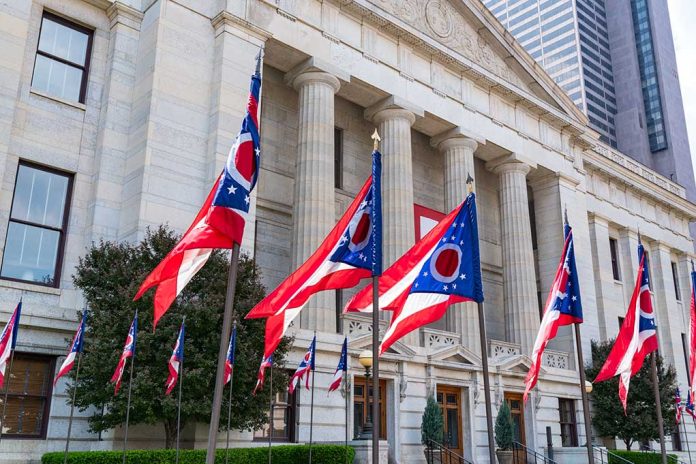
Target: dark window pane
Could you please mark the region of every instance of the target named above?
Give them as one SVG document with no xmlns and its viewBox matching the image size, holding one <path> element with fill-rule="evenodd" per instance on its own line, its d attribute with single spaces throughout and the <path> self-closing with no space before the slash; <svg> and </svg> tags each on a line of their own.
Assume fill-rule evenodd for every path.
<svg viewBox="0 0 696 464">
<path fill-rule="evenodd" d="M 459 423 L 457 411 L 456 409 L 447 409 L 446 412 L 447 440 L 447 444 L 450 448 L 457 449 L 459 448 L 459 431 L 458 429 Z"/>
<path fill-rule="evenodd" d="M 681 299 L 681 294 L 679 284 L 679 277 L 678 273 L 677 264 L 674 262 L 672 262 L 671 265 L 672 274 L 674 287 L 675 296 L 676 300 L 680 301 Z"/>
<path fill-rule="evenodd" d="M 618 258 L 618 248 L 616 239 L 610 238 L 609 242 L 613 276 L 614 280 L 620 280 L 620 276 Z"/>
</svg>

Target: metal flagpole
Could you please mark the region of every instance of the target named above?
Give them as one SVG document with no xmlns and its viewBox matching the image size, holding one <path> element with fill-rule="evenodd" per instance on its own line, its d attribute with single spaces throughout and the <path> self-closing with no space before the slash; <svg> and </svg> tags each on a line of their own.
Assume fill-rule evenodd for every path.
<svg viewBox="0 0 696 464">
<path fill-rule="evenodd" d="M 180 448 L 180 440 L 181 408 L 181 404 L 182 392 L 184 376 L 184 350 L 182 346 L 181 349 L 182 354 L 179 367 L 179 383 L 177 417 L 177 424 L 176 447 L 176 454 L 175 463 L 178 464 L 179 462 Z M 185 319 L 185 315 L 182 320 L 182 327 L 184 327 Z"/>
<path fill-rule="evenodd" d="M 690 393 L 691 387 L 691 379 L 689 373 L 690 373 L 689 364 L 689 358 L 688 360 L 686 341 L 685 337 L 682 337 L 682 344 L 683 350 L 686 369 L 688 386 Z M 692 463 L 692 459 L 691 455 L 689 442 L 689 438 L 686 426 L 686 422 L 685 419 L 683 424 L 686 441 L 690 464 Z M 694 401 L 693 397 L 691 401 Z M 693 261 L 692 266 L 693 268 Z"/>
<path fill-rule="evenodd" d="M 76 400 L 77 385 L 79 378 L 80 369 L 81 363 L 82 352 L 80 352 L 76 355 L 78 356 L 77 363 L 75 381 L 73 388 L 73 392 L 68 426 L 66 443 L 65 447 L 64 458 L 64 464 L 67 464 L 68 460 L 69 447 L 70 443 L 72 426 L 74 413 L 75 400 Z"/>
<path fill-rule="evenodd" d="M 379 464 L 379 438 L 381 426 L 380 425 L 380 410 L 379 363 L 379 276 L 373 275 L 372 280 L 373 296 L 372 329 L 372 347 L 373 369 L 372 422 L 373 426 L 372 433 L 372 464 Z M 381 139 L 376 129 L 371 137 L 373 140 L 373 151 L 378 151 Z M 373 202 L 377 198 L 373 195 Z M 369 399 L 369 384 L 368 387 L 368 397 Z M 373 273 L 374 275 L 374 262 L 373 264 Z M 379 192 L 374 193 L 376 196 Z M 379 239 L 381 244 L 381 236 Z M 376 242 L 374 246 L 378 246 Z M 379 267 L 381 270 L 381 262 Z"/>
<path fill-rule="evenodd" d="M 310 427 L 309 450 L 309 464 L 312 464 L 312 456 L 313 434 L 313 415 L 314 401 L 315 379 L 315 369 L 312 369 L 312 385 L 311 390 L 310 413 Z M 312 364 L 314 364 L 314 358 L 316 354 L 316 340 L 315 345 L 314 353 L 312 356 Z M 316 332 L 315 335 L 316 338 Z"/>
<path fill-rule="evenodd" d="M 586 380 L 584 369 L 584 361 L 582 349 L 582 343 L 580 333 L 579 323 L 575 323 L 574 326 L 576 342 L 576 346 L 578 361 L 578 367 L 580 376 L 581 390 L 581 394 L 583 406 L 583 413 L 585 425 L 586 437 L 586 444 L 588 455 L 588 460 L 589 464 L 594 464 L 594 459 L 592 441 L 592 430 L 588 395 L 585 388 Z"/>
<path fill-rule="evenodd" d="M 232 406 L 233 380 L 234 379 L 234 364 L 230 373 L 230 380 L 228 408 L 227 426 L 226 437 L 225 460 L 225 464 L 228 464 L 229 447 L 230 435 L 230 429 Z M 233 322 L 233 331 L 236 331 L 237 322 L 236 319 Z"/>
<path fill-rule="evenodd" d="M 271 362 L 269 367 L 270 371 L 269 378 L 269 396 L 270 400 L 269 413 L 269 427 L 268 450 L 268 463 L 271 464 L 272 462 L 272 447 L 273 425 L 273 412 L 274 406 L 273 383 L 273 362 L 271 357 Z"/>
<path fill-rule="evenodd" d="M 667 459 L 662 415 L 660 395 L 657 374 L 656 352 L 654 350 L 651 354 L 651 373 L 655 397 L 655 401 L 658 424 L 662 461 L 662 464 L 667 464 Z"/>
<path fill-rule="evenodd" d="M 4 424 L 6 416 L 6 409 L 8 398 L 9 389 L 9 385 L 11 380 L 11 375 L 13 366 L 13 362 L 15 350 L 13 348 L 11 351 L 9 369 L 5 377 L 5 389 L 4 394 L 2 415 L 0 418 L 0 443 L 2 438 L 2 428 Z"/>
<path fill-rule="evenodd" d="M 479 328 L 484 387 L 484 394 L 486 415 L 487 427 L 487 434 L 489 454 L 489 462 L 492 464 L 497 462 L 495 454 L 494 433 L 492 410 L 491 406 L 492 404 L 490 389 L 490 385 L 488 359 L 488 347 L 486 331 L 484 306 L 483 302 L 478 302 L 477 305 L 479 324 Z M 473 192 L 473 179 L 468 172 L 467 181 L 468 194 Z"/>
<path fill-rule="evenodd" d="M 240 248 L 238 243 L 234 243 L 230 259 L 230 267 L 229 267 L 221 336 L 219 348 L 213 400 L 209 429 L 206 458 L 206 464 L 214 464 L 221 405 L 222 401 L 224 374 L 224 369 L 226 357 L 227 345 L 230 335 L 232 322 L 234 298 L 235 294 L 238 266 Z"/>
<path fill-rule="evenodd" d="M 349 416 L 349 396 L 348 379 L 347 370 L 344 370 L 344 380 L 345 402 L 345 409 L 346 413 L 345 426 L 345 458 L 346 464 L 348 464 L 348 452 L 349 430 L 348 418 Z"/>
<path fill-rule="evenodd" d="M 682 413 L 682 423 L 686 440 L 687 450 L 690 464 L 692 464 L 692 458 L 690 450 L 690 448 L 686 426 L 684 415 Z"/>
<path fill-rule="evenodd" d="M 133 372 L 135 357 L 135 349 L 131 358 L 131 363 L 129 377 L 129 382 L 127 403 L 126 418 L 124 437 L 122 463 L 125 464 L 126 462 L 126 455 L 128 436 L 129 422 L 129 418 L 131 399 L 132 388 Z M 136 318 L 137 316 L 137 310 L 136 312 Z"/>
</svg>

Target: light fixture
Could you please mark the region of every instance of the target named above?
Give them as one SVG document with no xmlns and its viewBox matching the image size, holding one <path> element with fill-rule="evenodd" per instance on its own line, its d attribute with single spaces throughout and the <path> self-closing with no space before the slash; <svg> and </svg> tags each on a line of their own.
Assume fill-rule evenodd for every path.
<svg viewBox="0 0 696 464">
<path fill-rule="evenodd" d="M 373 364 L 373 360 L 372 351 L 367 349 L 361 352 L 358 359 L 360 364 L 367 370 L 369 370 L 372 366 Z"/>
<path fill-rule="evenodd" d="M 593 391 L 593 384 L 589 381 L 586 380 L 585 383 L 585 392 L 589 394 L 590 393 Z"/>
</svg>

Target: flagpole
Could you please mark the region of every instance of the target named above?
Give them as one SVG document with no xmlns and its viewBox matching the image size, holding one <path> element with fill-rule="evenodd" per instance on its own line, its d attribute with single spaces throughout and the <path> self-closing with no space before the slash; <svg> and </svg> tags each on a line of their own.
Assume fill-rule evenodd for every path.
<svg viewBox="0 0 696 464">
<path fill-rule="evenodd" d="M 73 388 L 73 392 L 68 426 L 64 457 L 64 464 L 67 464 L 68 460 L 69 447 L 70 443 L 72 426 L 74 414 L 74 409 L 76 397 L 77 387 L 79 377 L 81 362 L 82 352 L 77 353 L 77 363 L 75 381 Z"/>
<path fill-rule="evenodd" d="M 15 350 L 13 348 L 11 351 L 9 369 L 5 377 L 5 387 L 3 403 L 2 417 L 0 417 L 0 443 L 2 438 L 2 428 L 4 424 L 6 416 L 6 409 L 8 398 L 9 389 L 9 385 L 11 378 L 11 374 L 13 366 L 13 362 Z"/>
<path fill-rule="evenodd" d="M 348 464 L 348 452 L 349 430 L 348 418 L 349 416 L 349 393 L 348 380 L 347 369 L 345 369 L 344 374 L 345 406 L 346 415 L 345 424 L 345 458 L 346 464 Z"/>
<path fill-rule="evenodd" d="M 206 457 L 206 464 L 214 464 L 221 407 L 222 401 L 224 374 L 224 369 L 226 357 L 227 345 L 230 335 L 234 308 L 233 309 L 236 286 L 240 246 L 235 242 L 233 246 L 230 261 L 228 276 L 222 328 L 218 356 L 214 392 L 209 429 Z"/>
<path fill-rule="evenodd" d="M 181 413 L 181 406 L 182 392 L 184 376 L 184 350 L 182 345 L 181 349 L 182 355 L 180 360 L 179 371 L 179 382 L 177 406 L 177 424 L 176 447 L 176 454 L 175 463 L 178 464 L 179 462 L 180 448 L 180 435 Z M 184 326 L 186 317 L 183 315 L 182 324 L 182 329 Z M 183 339 L 182 342 L 183 345 Z"/>
<path fill-rule="evenodd" d="M 373 369 L 372 422 L 373 427 L 372 432 L 372 464 L 379 464 L 379 451 L 380 419 L 380 412 L 379 405 L 380 393 L 379 382 L 380 378 L 379 371 L 379 276 L 373 274 L 372 279 L 373 297 L 372 320 L 372 347 Z M 381 139 L 376 129 L 372 136 L 373 142 L 373 150 L 378 151 Z M 365 386 L 368 388 L 368 400 L 369 398 L 369 386 Z M 381 192 L 376 192 L 375 195 Z M 373 202 L 375 198 L 373 195 Z M 381 262 L 379 267 L 381 268 Z"/>
<path fill-rule="evenodd" d="M 225 464 L 228 464 L 229 445 L 230 437 L 231 411 L 232 413 L 232 394 L 234 374 L 234 364 L 230 373 L 230 380 L 228 408 L 227 426 L 226 435 L 225 461 Z M 236 331 L 237 322 L 236 319 L 233 322 L 233 331 Z"/>
<path fill-rule="evenodd" d="M 311 390 L 310 413 L 310 426 L 309 449 L 309 464 L 312 464 L 312 456 L 313 434 L 313 417 L 314 401 L 315 379 L 315 369 L 312 369 L 312 385 Z M 316 354 L 316 344 L 315 347 L 315 351 L 311 362 L 314 364 L 314 357 Z"/>
<path fill-rule="evenodd" d="M 592 441 L 592 431 L 588 394 L 585 388 L 586 382 L 586 378 L 584 370 L 584 362 L 580 332 L 579 323 L 576 322 L 574 325 L 578 363 L 578 367 L 581 387 L 581 395 L 583 406 L 583 413 L 585 425 L 586 437 L 586 444 L 589 464 L 594 464 L 594 459 Z"/>
<path fill-rule="evenodd" d="M 661 406 L 660 394 L 657 376 L 656 352 L 654 350 L 651 354 L 651 373 L 655 398 L 656 409 L 661 450 L 662 464 L 667 464 L 667 459 L 662 415 Z"/>
<path fill-rule="evenodd" d="M 682 344 L 683 350 L 686 369 L 688 388 L 688 394 L 691 390 L 691 382 L 690 373 L 689 358 L 688 360 L 686 341 L 685 337 L 682 337 Z M 689 443 L 689 438 L 686 426 L 685 419 L 683 424 L 684 430 L 686 440 L 690 463 L 691 464 L 692 460 Z M 694 400 L 692 396 L 692 402 Z"/>
<path fill-rule="evenodd" d="M 122 463 L 125 464 L 126 462 L 126 454 L 128 437 L 129 423 L 129 417 L 131 401 L 132 385 L 133 376 L 133 372 L 135 357 L 135 349 L 133 349 L 133 354 L 131 358 L 131 363 L 129 377 L 129 382 L 127 403 L 126 418 L 124 437 Z M 136 312 L 136 318 L 137 316 L 137 310 Z"/>
<path fill-rule="evenodd" d="M 269 412 L 269 427 L 268 450 L 268 463 L 271 464 L 272 462 L 272 449 L 273 421 L 273 409 L 274 405 L 273 396 L 273 362 L 271 357 L 270 367 L 269 382 L 269 397 L 270 401 Z"/>
<path fill-rule="evenodd" d="M 688 435 L 686 427 L 685 418 L 683 414 L 682 415 L 682 419 L 681 421 L 683 428 L 686 440 L 687 450 L 690 464 L 692 464 L 692 458 L 690 450 L 690 447 L 688 439 Z"/>
</svg>

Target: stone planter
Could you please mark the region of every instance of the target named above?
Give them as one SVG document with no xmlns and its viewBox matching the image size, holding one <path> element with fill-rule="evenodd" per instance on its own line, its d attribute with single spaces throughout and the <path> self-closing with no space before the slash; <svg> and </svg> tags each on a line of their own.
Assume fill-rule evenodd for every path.
<svg viewBox="0 0 696 464">
<path fill-rule="evenodd" d="M 497 461 L 498 459 L 498 464 L 512 464 L 513 462 L 513 451 L 511 450 L 505 450 L 497 449 L 496 451 Z"/>
</svg>

